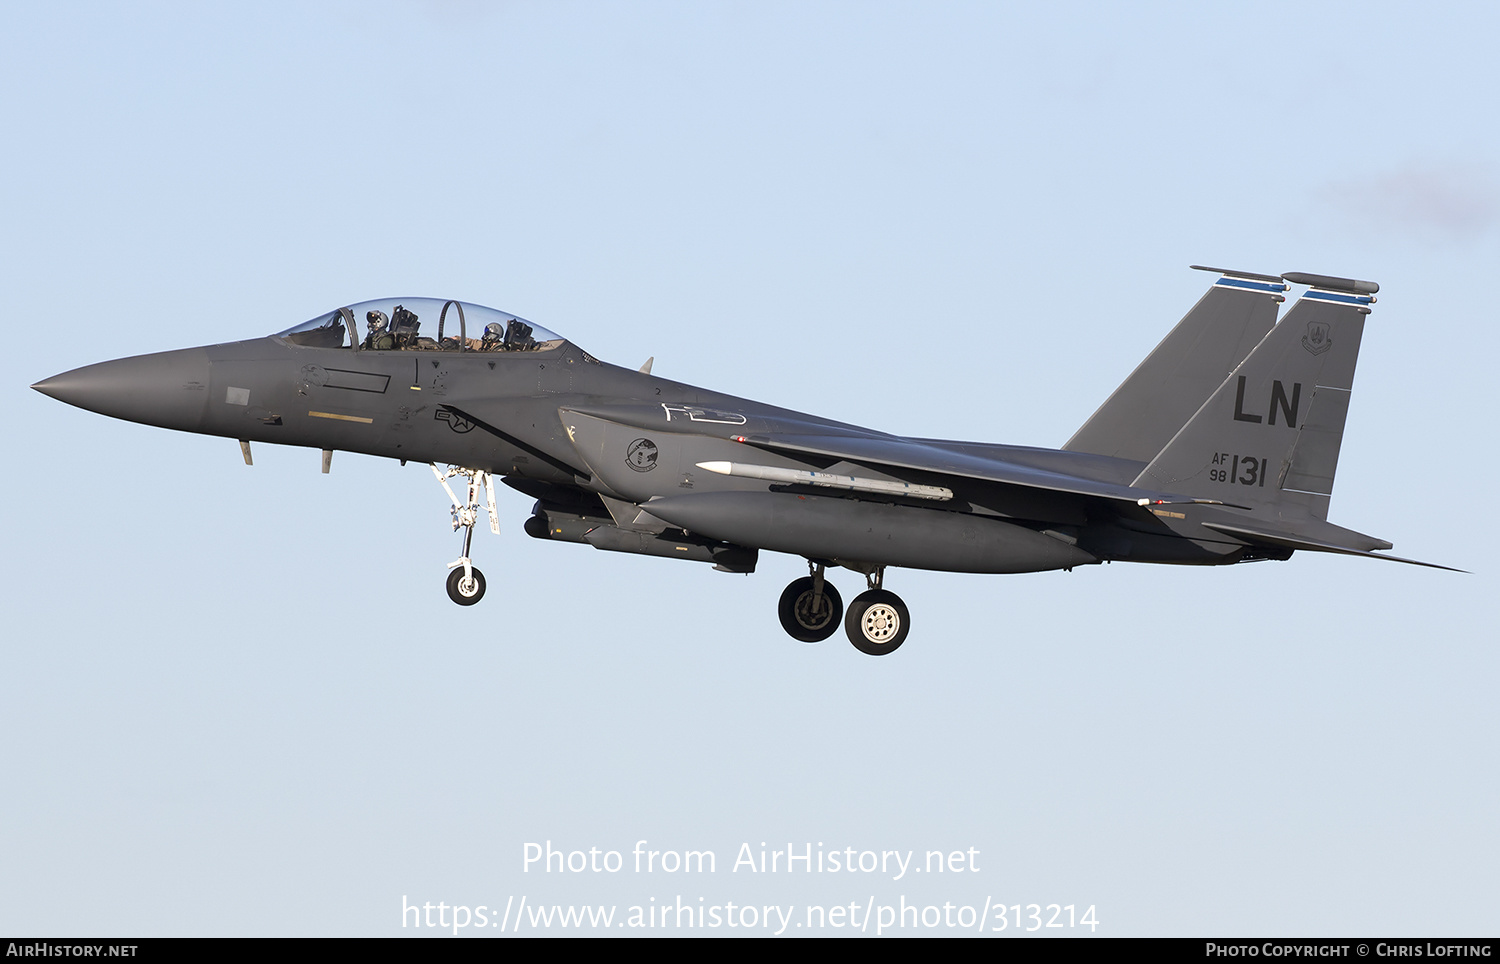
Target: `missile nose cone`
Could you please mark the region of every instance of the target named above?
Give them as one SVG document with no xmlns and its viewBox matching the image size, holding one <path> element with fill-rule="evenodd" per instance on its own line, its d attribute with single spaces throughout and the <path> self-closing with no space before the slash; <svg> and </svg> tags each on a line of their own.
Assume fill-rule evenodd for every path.
<svg viewBox="0 0 1500 964">
<path fill-rule="evenodd" d="M 167 428 L 194 431 L 200 427 L 207 400 L 210 364 L 205 349 L 198 348 L 120 359 L 84 367 L 44 379 L 30 386 L 45 395 L 74 406 L 109 416 Z"/>
</svg>

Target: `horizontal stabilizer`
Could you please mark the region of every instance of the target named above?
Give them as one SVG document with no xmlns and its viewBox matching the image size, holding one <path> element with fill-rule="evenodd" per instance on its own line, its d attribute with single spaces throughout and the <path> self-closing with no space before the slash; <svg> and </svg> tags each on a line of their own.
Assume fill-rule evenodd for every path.
<svg viewBox="0 0 1500 964">
<path fill-rule="evenodd" d="M 1458 572 L 1467 571 L 1432 563 L 1384 554 L 1380 552 L 1327 542 L 1319 541 L 1297 534 L 1267 527 L 1213 522 L 1203 522 L 1205 527 L 1257 544 L 1263 544 L 1298 550 L 1324 552 L 1359 556 Z"/>
</svg>

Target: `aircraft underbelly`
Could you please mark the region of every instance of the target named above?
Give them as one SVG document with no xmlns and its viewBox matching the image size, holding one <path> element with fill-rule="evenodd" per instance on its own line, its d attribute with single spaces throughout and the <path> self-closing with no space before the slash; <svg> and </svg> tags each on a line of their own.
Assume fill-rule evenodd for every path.
<svg viewBox="0 0 1500 964">
<path fill-rule="evenodd" d="M 708 492 L 653 499 L 644 507 L 653 515 L 690 532 L 731 543 L 818 558 L 955 572 L 1012 573 L 1051 570 L 1099 562 L 1094 555 L 1025 527 L 962 513 L 841 498 L 771 492 Z"/>
</svg>

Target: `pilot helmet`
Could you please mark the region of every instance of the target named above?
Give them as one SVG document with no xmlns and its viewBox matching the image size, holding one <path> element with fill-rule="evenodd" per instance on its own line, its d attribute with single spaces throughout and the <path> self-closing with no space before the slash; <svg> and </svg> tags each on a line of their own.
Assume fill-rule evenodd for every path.
<svg viewBox="0 0 1500 964">
<path fill-rule="evenodd" d="M 367 320 L 369 328 L 371 332 L 376 332 L 385 330 L 389 322 L 388 318 L 384 312 L 377 310 L 372 310 L 367 313 Z"/>
<path fill-rule="evenodd" d="M 496 322 L 491 322 L 485 326 L 483 340 L 498 340 L 503 338 L 504 332 L 503 326 Z"/>
</svg>

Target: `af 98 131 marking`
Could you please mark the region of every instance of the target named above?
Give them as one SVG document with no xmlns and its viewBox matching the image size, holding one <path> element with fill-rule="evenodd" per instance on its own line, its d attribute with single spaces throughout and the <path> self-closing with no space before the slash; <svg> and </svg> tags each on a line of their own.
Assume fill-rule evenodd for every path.
<svg viewBox="0 0 1500 964">
<path fill-rule="evenodd" d="M 1258 460 L 1252 456 L 1231 455 L 1231 453 L 1215 452 L 1211 461 L 1211 466 L 1219 466 L 1209 470 L 1209 481 L 1255 487 L 1264 487 L 1266 479 L 1268 459 L 1262 458 Z"/>
</svg>

